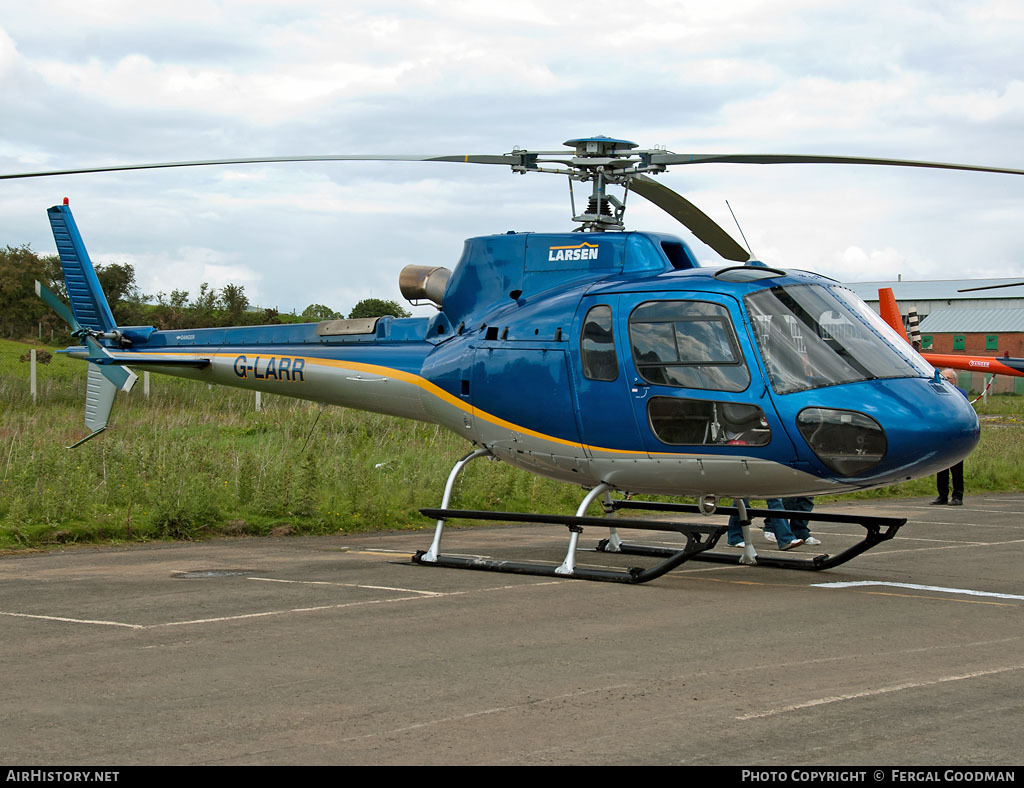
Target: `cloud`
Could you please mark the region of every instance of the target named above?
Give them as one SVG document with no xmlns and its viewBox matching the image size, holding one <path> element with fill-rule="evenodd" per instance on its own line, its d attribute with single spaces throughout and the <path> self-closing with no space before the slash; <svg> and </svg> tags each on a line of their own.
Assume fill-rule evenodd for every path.
<svg viewBox="0 0 1024 788">
<path fill-rule="evenodd" d="M 320 153 L 505 153 L 515 145 L 551 150 L 572 137 L 601 133 L 684 152 L 816 152 L 1003 164 L 1024 168 L 1019 42 L 1024 32 L 1019 3 L 981 2 L 960 7 L 921 2 L 820 3 L 802 0 L 709 3 L 639 0 L 627 8 L 609 1 L 509 2 L 228 0 L 147 6 L 120 0 L 97 3 L 44 0 L 10 7 L 0 23 L 0 100 L 8 110 L 0 134 L 0 172 L 97 163 Z M 76 176 L 42 181 L 0 181 L 0 241 L 52 250 L 44 209 L 68 195 L 96 259 L 136 260 L 152 289 L 191 288 L 216 276 L 245 277 L 246 290 L 289 310 L 317 301 L 345 310 L 366 294 L 397 298 L 397 271 L 407 263 L 455 265 L 466 236 L 509 230 L 562 231 L 571 227 L 565 179 L 542 175 L 513 176 L 502 167 L 348 162 Z M 724 201 L 729 198 L 757 255 L 769 263 L 864 279 L 893 266 L 922 277 L 954 278 L 974 270 L 1012 270 L 1024 260 L 1024 242 L 1014 228 L 1024 206 L 1024 180 L 994 176 L 807 165 L 784 167 L 709 165 L 675 168 L 661 177 L 736 235 Z M 709 264 L 722 261 L 666 215 L 630 197 L 628 225 L 681 234 Z"/>
</svg>

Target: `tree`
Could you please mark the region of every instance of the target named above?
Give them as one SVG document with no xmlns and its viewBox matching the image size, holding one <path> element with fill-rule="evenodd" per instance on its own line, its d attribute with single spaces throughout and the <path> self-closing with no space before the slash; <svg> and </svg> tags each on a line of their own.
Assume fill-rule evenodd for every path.
<svg viewBox="0 0 1024 788">
<path fill-rule="evenodd" d="M 95 271 L 102 290 L 105 295 L 116 322 L 120 325 L 128 325 L 141 324 L 145 319 L 144 301 L 147 297 L 141 294 L 136 285 L 134 267 L 127 263 L 113 263 L 105 266 L 99 265 L 95 266 Z"/>
<path fill-rule="evenodd" d="M 214 311 L 218 302 L 218 292 L 215 288 L 211 288 L 207 282 L 203 282 L 196 297 L 189 306 L 191 315 L 196 322 L 196 327 L 209 327 L 216 324 L 216 318 Z"/>
<path fill-rule="evenodd" d="M 228 322 L 236 325 L 240 320 L 249 303 L 248 297 L 244 294 L 244 286 L 236 285 L 229 283 L 221 290 L 220 297 L 220 303 L 227 314 Z"/>
<path fill-rule="evenodd" d="M 95 271 L 100 285 L 112 309 L 121 302 L 128 300 L 137 294 L 135 279 L 135 274 L 133 266 L 127 263 L 113 263 L 105 266 L 96 264 Z"/>
<path fill-rule="evenodd" d="M 46 273 L 46 264 L 25 244 L 20 247 L 8 246 L 4 249 L 0 249 L 0 323 L 14 328 L 17 333 L 30 331 L 51 310 L 35 295 L 34 282 L 38 280 L 49 283 Z"/>
<path fill-rule="evenodd" d="M 391 315 L 397 317 L 411 317 L 410 313 L 394 301 L 370 298 L 361 301 L 357 303 L 349 315 L 349 319 L 359 318 L 382 317 L 380 316 Z"/>
<path fill-rule="evenodd" d="M 318 321 L 338 319 L 342 316 L 337 312 L 322 304 L 310 304 L 302 313 L 302 317 L 309 321 Z"/>
</svg>

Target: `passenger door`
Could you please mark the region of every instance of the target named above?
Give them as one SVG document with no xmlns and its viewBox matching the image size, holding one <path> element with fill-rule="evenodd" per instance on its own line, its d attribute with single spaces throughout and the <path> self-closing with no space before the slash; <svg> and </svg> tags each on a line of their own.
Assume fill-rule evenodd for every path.
<svg viewBox="0 0 1024 788">
<path fill-rule="evenodd" d="M 774 410 L 742 320 L 738 302 L 729 296 L 710 293 L 639 293 L 620 296 L 617 330 L 626 343 L 623 365 L 629 384 L 628 392 L 636 425 L 649 455 L 682 454 L 767 454 L 773 450 L 765 448 L 775 440 L 775 449 L 784 445 L 789 456 L 788 437 Z"/>
<path fill-rule="evenodd" d="M 603 455 L 598 449 L 613 450 L 625 453 L 647 452 L 635 419 L 628 374 L 622 359 L 628 351 L 627 341 L 618 330 L 618 296 L 611 295 L 598 298 L 584 298 L 578 310 L 571 341 L 571 357 L 573 361 L 573 373 L 577 384 L 575 388 L 577 420 L 587 454 L 592 457 Z"/>
</svg>

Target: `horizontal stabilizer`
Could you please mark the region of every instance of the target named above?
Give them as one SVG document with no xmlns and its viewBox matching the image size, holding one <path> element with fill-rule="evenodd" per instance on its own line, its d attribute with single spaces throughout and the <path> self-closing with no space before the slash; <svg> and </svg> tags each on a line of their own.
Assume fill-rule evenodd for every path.
<svg viewBox="0 0 1024 788">
<path fill-rule="evenodd" d="M 107 350 L 100 345 L 96 340 L 86 336 L 85 341 L 90 350 L 91 362 L 89 368 L 90 376 L 94 369 L 98 370 L 98 374 L 105 378 L 117 388 L 128 393 L 139 378 L 134 372 L 123 366 L 123 362 L 114 359 Z"/>
<path fill-rule="evenodd" d="M 179 366 L 203 368 L 210 366 L 211 358 L 195 355 L 173 354 L 155 354 L 133 353 L 129 355 L 117 356 L 110 354 L 108 360 L 103 363 L 119 365 L 132 364 L 152 366 Z"/>
</svg>

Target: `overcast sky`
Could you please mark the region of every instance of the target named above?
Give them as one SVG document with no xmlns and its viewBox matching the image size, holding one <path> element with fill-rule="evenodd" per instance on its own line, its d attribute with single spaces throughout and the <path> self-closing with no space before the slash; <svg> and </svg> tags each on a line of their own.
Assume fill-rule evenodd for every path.
<svg viewBox="0 0 1024 788">
<path fill-rule="evenodd" d="M 550 150 L 575 137 L 603 134 L 684 153 L 811 153 L 906 158 L 1024 168 L 1024 2 L 775 1 L 714 3 L 660 0 L 532 2 L 238 0 L 149 4 L 125 0 L 0 2 L 0 173 L 105 164 L 273 155 L 507 153 L 515 146 Z M 29 245 L 39 253 L 55 252 L 44 210 L 67 195 L 94 261 L 132 263 L 144 293 L 241 283 L 254 303 L 296 311 L 315 301 L 346 312 L 364 296 L 398 299 L 397 274 L 408 263 L 455 266 L 465 237 L 508 231 L 562 231 L 572 228 L 565 178 L 538 174 L 518 176 L 499 166 L 387 162 L 257 165 L 0 181 L 0 245 Z M 738 237 L 724 200 L 730 200 L 756 256 L 775 266 L 814 270 L 845 281 L 1024 276 L 1024 176 L 826 165 L 731 165 L 679 166 L 659 178 L 693 201 Z M 626 217 L 630 228 L 674 232 L 690 242 L 702 264 L 722 264 L 716 254 L 657 209 L 633 197 Z"/>
</svg>

